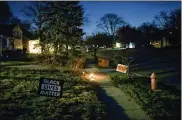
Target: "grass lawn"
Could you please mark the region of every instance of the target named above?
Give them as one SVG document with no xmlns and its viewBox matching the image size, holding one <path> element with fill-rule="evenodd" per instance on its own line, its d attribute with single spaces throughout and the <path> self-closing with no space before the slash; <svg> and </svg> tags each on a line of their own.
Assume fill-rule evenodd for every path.
<svg viewBox="0 0 182 120">
<path fill-rule="evenodd" d="M 14 66 L 25 65 L 29 65 L 33 63 L 31 62 L 29 62 L 25 61 L 27 62 L 23 61 L 7 61 L 5 62 L 1 62 L 0 64 L 4 66 Z"/>
<path fill-rule="evenodd" d="M 130 71 L 136 73 L 140 74 L 146 77 L 150 77 L 150 75 L 154 72 L 156 73 L 158 81 L 163 82 L 166 84 L 175 86 L 179 89 L 181 89 L 181 57 L 180 59 L 181 53 L 180 55 L 181 51 L 180 49 L 135 49 L 115 50 L 103 50 L 105 49 L 98 51 L 98 56 L 106 56 L 111 60 L 111 64 L 113 64 L 112 60 L 114 57 L 115 56 L 129 56 L 134 58 L 134 62 L 131 64 L 131 68 Z M 116 68 L 117 64 L 121 62 L 117 61 L 116 59 L 116 62 L 112 68 Z M 124 64 L 125 63 L 120 63 L 122 64 Z M 114 74 L 113 71 L 112 74 Z"/>
<path fill-rule="evenodd" d="M 96 120 L 100 120 L 104 119 L 105 112 L 104 110 L 104 106 L 98 99 L 96 95 L 95 87 L 85 82 L 79 77 L 75 76 L 71 74 L 67 71 L 61 70 L 63 71 L 51 69 L 37 69 L 19 68 L 1 67 L 0 86 L 0 104 L 1 102 L 0 109 L 0 118 L 4 120 L 50 120 L 87 120 L 91 117 Z M 44 77 L 60 79 L 65 81 L 63 88 L 63 95 L 61 98 L 47 97 L 43 96 L 39 96 L 38 92 L 39 82 L 40 77 Z M 8 62 L 4 64 L 9 64 Z M 17 63 L 12 63 L 15 64 Z"/>
</svg>

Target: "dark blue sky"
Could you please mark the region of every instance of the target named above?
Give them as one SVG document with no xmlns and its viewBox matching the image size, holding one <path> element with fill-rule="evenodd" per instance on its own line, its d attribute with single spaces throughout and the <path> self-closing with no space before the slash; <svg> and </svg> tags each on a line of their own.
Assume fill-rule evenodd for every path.
<svg viewBox="0 0 182 120">
<path fill-rule="evenodd" d="M 176 8 L 180 8 L 181 6 L 181 2 L 169 1 L 150 1 L 152 2 L 146 1 L 111 1 L 113 2 L 109 1 L 83 1 L 82 0 L 81 5 L 82 3 L 85 10 L 85 13 L 89 15 L 89 18 L 91 22 L 89 25 L 85 26 L 84 27 L 84 31 L 88 34 L 94 33 L 98 31 L 99 31 L 96 26 L 96 22 L 99 21 L 100 17 L 101 17 L 106 13 L 114 13 L 124 18 L 125 21 L 134 26 L 138 26 L 144 22 L 151 22 L 156 14 L 157 14 L 161 11 L 170 11 Z M 28 2 L 24 2 L 21 1 L 17 2 L 9 2 L 9 4 L 11 8 L 14 15 L 22 19 L 26 19 L 26 17 L 20 12 L 24 7 L 24 6 L 29 4 Z"/>
</svg>

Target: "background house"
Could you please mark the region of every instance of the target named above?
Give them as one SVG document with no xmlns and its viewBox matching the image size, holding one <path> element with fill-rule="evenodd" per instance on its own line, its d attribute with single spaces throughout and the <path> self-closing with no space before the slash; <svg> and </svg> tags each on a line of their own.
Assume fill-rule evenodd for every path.
<svg viewBox="0 0 182 120">
<path fill-rule="evenodd" d="M 150 43 L 153 47 L 158 48 L 163 48 L 171 46 L 171 45 L 168 40 L 164 37 L 162 38 L 164 39 L 156 40 L 151 40 Z"/>
<path fill-rule="evenodd" d="M 35 39 L 33 40 L 29 40 L 25 42 L 27 42 L 26 46 L 27 48 L 27 52 L 33 54 L 41 54 L 42 52 L 42 48 L 39 43 L 40 43 L 40 40 L 39 39 Z M 44 51 L 45 49 L 44 53 L 46 51 L 48 53 L 52 53 L 50 54 L 54 53 L 54 49 L 53 44 L 45 44 Z M 66 45 L 63 45 L 63 49 L 65 52 L 66 48 Z M 69 51 L 71 48 L 71 46 L 68 46 Z"/>
<path fill-rule="evenodd" d="M 0 24 L 0 53 L 4 50 L 19 50 L 17 49 L 23 50 L 23 48 L 27 49 L 27 45 L 26 45 L 29 39 L 33 37 L 33 34 L 27 30 L 19 27 L 19 25 L 13 24 Z"/>
<path fill-rule="evenodd" d="M 1 51 L 5 49 L 13 50 L 17 49 L 21 49 L 23 48 L 22 41 L 22 36 L 23 32 L 22 31 L 18 25 L 14 25 L 0 24 L 0 30 L 1 40 L 0 38 L 1 44 L 0 49 Z"/>
</svg>

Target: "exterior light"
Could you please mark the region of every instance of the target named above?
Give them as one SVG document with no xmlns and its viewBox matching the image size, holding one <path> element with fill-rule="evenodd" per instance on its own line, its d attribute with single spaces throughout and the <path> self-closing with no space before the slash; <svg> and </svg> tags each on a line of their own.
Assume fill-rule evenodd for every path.
<svg viewBox="0 0 182 120">
<path fill-rule="evenodd" d="M 85 77 L 86 72 L 87 71 L 83 71 L 82 73 Z"/>
<path fill-rule="evenodd" d="M 121 47 L 121 43 L 116 43 L 116 48 L 120 48 Z"/>
<path fill-rule="evenodd" d="M 85 72 L 82 72 L 83 75 L 85 75 Z"/>
<path fill-rule="evenodd" d="M 33 54 L 41 53 L 41 47 L 39 46 L 40 47 L 36 46 L 38 47 L 35 46 L 39 44 L 39 40 L 29 40 L 28 44 L 29 44 L 28 48 L 29 46 L 28 50 L 29 48 L 29 53 L 35 53 Z"/>
<path fill-rule="evenodd" d="M 94 74 L 92 72 L 89 77 L 92 82 L 94 79 Z"/>
</svg>

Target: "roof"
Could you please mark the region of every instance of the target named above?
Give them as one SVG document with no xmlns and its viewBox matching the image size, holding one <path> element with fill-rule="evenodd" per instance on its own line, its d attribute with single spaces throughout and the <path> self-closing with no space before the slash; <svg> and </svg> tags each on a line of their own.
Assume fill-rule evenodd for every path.
<svg viewBox="0 0 182 120">
<path fill-rule="evenodd" d="M 17 24 L 0 24 L 0 35 L 12 37 L 13 36 L 12 32 L 13 34 L 13 30 Z M 33 34 L 27 30 L 23 28 L 20 27 L 20 28 L 23 32 L 23 36 L 26 36 L 28 38 L 32 38 Z"/>
<path fill-rule="evenodd" d="M 13 28 L 17 25 L 15 24 L 10 24 L 12 25 L 8 24 L 0 24 L 0 34 L 6 36 L 12 36 L 13 30 Z"/>
</svg>

